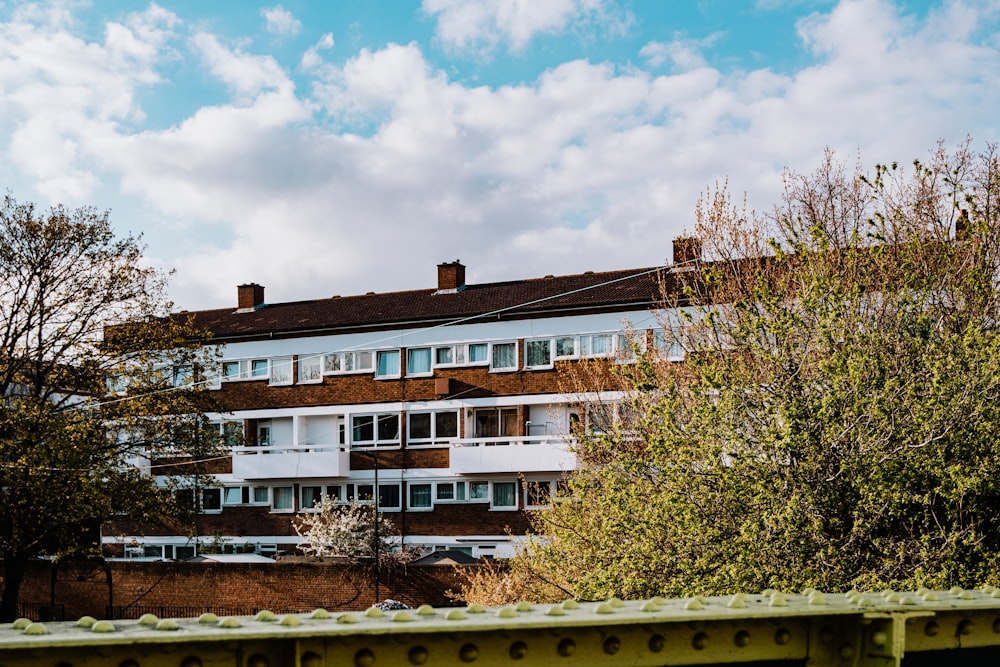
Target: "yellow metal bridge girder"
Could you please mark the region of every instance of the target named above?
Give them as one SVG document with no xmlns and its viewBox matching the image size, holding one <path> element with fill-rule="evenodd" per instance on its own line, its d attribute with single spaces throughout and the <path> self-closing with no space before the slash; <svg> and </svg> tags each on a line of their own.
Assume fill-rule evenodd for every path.
<svg viewBox="0 0 1000 667">
<path fill-rule="evenodd" d="M 523 603 L 507 607 L 429 608 L 383 612 L 375 608 L 360 612 L 277 615 L 263 611 L 255 617 L 220 618 L 208 613 L 197 619 L 160 619 L 148 615 L 136 621 L 98 621 L 94 619 L 44 624 L 21 619 L 12 624 L 0 624 L 0 667 L 349 667 L 416 666 L 524 667 L 551 665 L 571 667 L 699 665 L 744 663 L 850 667 L 891 667 L 906 664 L 1000 664 L 1000 590 L 988 587 L 973 590 L 829 594 L 808 590 L 796 595 L 774 592 L 726 597 L 590 602 L 567 601 L 561 604 L 538 606 Z"/>
</svg>

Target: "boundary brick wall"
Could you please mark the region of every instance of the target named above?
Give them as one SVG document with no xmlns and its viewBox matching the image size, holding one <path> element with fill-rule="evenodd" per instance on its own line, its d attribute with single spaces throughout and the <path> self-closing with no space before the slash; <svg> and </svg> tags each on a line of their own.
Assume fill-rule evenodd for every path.
<svg viewBox="0 0 1000 667">
<path fill-rule="evenodd" d="M 194 616 L 206 611 L 214 611 L 220 615 L 251 614 L 262 608 L 278 613 L 306 612 L 321 607 L 330 610 L 364 610 L 375 602 L 373 569 L 371 563 L 352 563 L 337 559 L 319 560 L 290 559 L 273 563 L 145 562 L 109 561 L 113 584 L 113 604 L 121 617 L 135 617 L 146 611 L 162 616 Z M 457 604 L 445 592 L 458 590 L 463 579 L 462 570 L 476 565 L 393 566 L 381 570 L 379 598 L 401 601 L 412 607 L 427 604 L 442 606 Z M 108 617 L 108 590 L 105 572 L 97 563 L 64 563 L 58 568 L 55 586 L 55 604 L 67 621 L 87 615 L 100 619 Z M 52 563 L 38 560 L 30 564 L 20 592 L 20 605 L 27 610 L 48 607 L 52 604 Z"/>
</svg>

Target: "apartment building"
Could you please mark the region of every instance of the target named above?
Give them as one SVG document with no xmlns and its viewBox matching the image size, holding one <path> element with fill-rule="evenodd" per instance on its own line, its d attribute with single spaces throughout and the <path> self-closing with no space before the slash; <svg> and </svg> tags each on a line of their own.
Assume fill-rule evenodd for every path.
<svg viewBox="0 0 1000 667">
<path fill-rule="evenodd" d="M 228 412 L 214 416 L 223 432 L 242 436 L 215 474 L 219 486 L 199 489 L 201 507 L 196 536 L 105 534 L 107 553 L 132 557 L 187 558 L 209 543 L 222 550 L 293 553 L 299 540 L 291 522 L 298 513 L 309 512 L 323 495 L 343 501 L 375 502 L 391 518 L 397 542 L 431 551 L 451 548 L 475 556 L 508 557 L 528 527 L 525 512 L 552 503 L 566 474 L 578 465 L 573 449 L 574 426 L 595 419 L 586 406 L 614 402 L 615 395 L 582 395 L 566 388 L 567 370 L 586 358 L 627 364 L 633 349 L 630 340 L 659 342 L 661 290 L 678 266 L 698 258 L 696 240 L 675 241 L 674 268 L 654 267 L 467 285 L 464 265 L 457 261 L 439 264 L 435 288 L 269 304 L 262 285 L 239 285 L 235 306 L 189 313 L 222 346 L 223 358 L 212 388 Z"/>
</svg>

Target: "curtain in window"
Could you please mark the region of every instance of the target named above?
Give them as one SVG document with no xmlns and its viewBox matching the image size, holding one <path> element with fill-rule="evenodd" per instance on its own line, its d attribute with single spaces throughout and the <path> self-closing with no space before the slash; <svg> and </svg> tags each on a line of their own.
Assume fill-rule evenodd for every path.
<svg viewBox="0 0 1000 667">
<path fill-rule="evenodd" d="M 431 373 L 431 348 L 422 348 L 420 349 L 412 349 L 408 350 L 408 359 L 407 374 L 414 374 Z"/>
<path fill-rule="evenodd" d="M 526 366 L 543 366 L 551 364 L 550 353 L 550 340 L 542 340 L 538 341 L 526 341 Z"/>
<path fill-rule="evenodd" d="M 485 344 L 469 344 L 469 361 L 472 363 L 487 361 L 488 355 L 488 346 Z"/>
<path fill-rule="evenodd" d="M 512 343 L 507 344 L 499 344 L 493 345 L 493 353 L 492 368 L 512 368 L 516 367 L 516 346 Z"/>
<path fill-rule="evenodd" d="M 493 484 L 493 506 L 511 507 L 516 506 L 516 486 L 514 482 L 497 482 Z"/>
<path fill-rule="evenodd" d="M 292 375 L 292 361 L 290 357 L 272 359 L 271 364 L 271 369 L 270 380 L 272 384 L 290 383 Z"/>
<path fill-rule="evenodd" d="M 275 487 L 272 489 L 273 499 L 273 508 L 276 510 L 286 510 L 293 509 L 293 487 Z"/>
<path fill-rule="evenodd" d="M 377 353 L 377 364 L 376 375 L 381 376 L 398 376 L 400 371 L 399 358 L 399 351 L 383 351 Z"/>
<path fill-rule="evenodd" d="M 412 484 L 409 486 L 410 494 L 410 508 L 427 508 L 431 507 L 431 484 Z"/>
</svg>

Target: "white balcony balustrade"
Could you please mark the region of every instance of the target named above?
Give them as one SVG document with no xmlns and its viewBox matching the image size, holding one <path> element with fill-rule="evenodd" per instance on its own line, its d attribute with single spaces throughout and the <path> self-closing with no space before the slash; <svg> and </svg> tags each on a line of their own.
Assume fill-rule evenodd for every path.
<svg viewBox="0 0 1000 667">
<path fill-rule="evenodd" d="M 453 442 L 450 452 L 450 472 L 457 474 L 551 472 L 575 470 L 578 466 L 577 459 L 572 450 L 574 440 L 566 436 L 504 436 L 500 437 L 460 439 Z"/>
<path fill-rule="evenodd" d="M 278 445 L 233 447 L 233 476 L 244 480 L 267 479 L 285 479 L 327 477 L 346 477 L 350 469 L 349 450 L 342 444 L 309 444 L 305 445 Z"/>
</svg>

